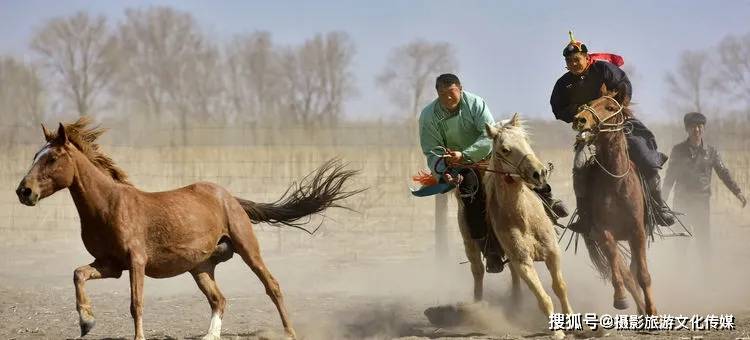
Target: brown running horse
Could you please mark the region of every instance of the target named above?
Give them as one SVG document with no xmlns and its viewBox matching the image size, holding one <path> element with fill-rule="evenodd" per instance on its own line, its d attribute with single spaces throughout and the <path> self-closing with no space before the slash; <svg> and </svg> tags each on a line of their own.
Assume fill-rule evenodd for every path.
<svg viewBox="0 0 750 340">
<path fill-rule="evenodd" d="M 261 258 L 258 240 L 254 234 L 251 222 L 268 222 L 296 226 L 295 221 L 305 216 L 320 212 L 329 207 L 340 207 L 337 202 L 360 191 L 342 191 L 343 184 L 357 172 L 346 170 L 335 161 L 329 161 L 310 178 L 306 177 L 298 187 L 274 203 L 256 203 L 232 196 L 227 190 L 216 184 L 200 182 L 175 190 L 154 193 L 140 191 L 127 181 L 127 175 L 93 142 L 103 133 L 102 129 L 89 127 L 89 119 L 83 118 L 74 123 L 60 126 L 55 134 L 43 127 L 47 143 L 35 156 L 30 170 L 18 185 L 17 194 L 23 204 L 30 206 L 64 188 L 68 188 L 80 216 L 82 241 L 87 250 L 96 259 L 90 264 L 77 268 L 74 273 L 77 307 L 82 336 L 88 333 L 95 321 L 89 299 L 84 291 L 84 283 L 89 279 L 119 278 L 124 270 L 129 270 L 131 293 L 131 314 L 134 320 L 136 340 L 144 339 L 142 319 L 144 277 L 165 278 L 190 272 L 211 306 L 212 316 L 208 332 L 204 339 L 219 339 L 225 300 L 214 279 L 214 269 L 218 263 L 228 260 L 236 251 L 259 278 L 277 309 L 287 336 L 294 339 L 295 333 L 287 313 L 280 288 Z"/>
<path fill-rule="evenodd" d="M 589 177 L 591 218 L 592 228 L 590 235 L 583 235 L 593 263 L 603 276 L 611 279 L 614 289 L 614 308 L 626 310 L 628 306 L 625 289 L 629 291 L 636 303 L 639 314 L 655 315 L 657 311 L 655 307 L 651 287 L 651 278 L 648 270 L 646 256 L 647 238 L 644 211 L 644 195 L 636 167 L 629 158 L 624 130 L 626 118 L 633 116 L 626 103 L 621 104 L 615 99 L 616 93 L 607 91 L 606 87 L 602 86 L 602 96 L 579 108 L 573 123 L 573 129 L 590 135 L 590 141 L 596 146 L 596 153 Z M 625 266 L 623 256 L 618 249 L 618 241 L 622 240 L 628 241 L 632 257 L 629 271 Z M 645 307 L 641 293 L 641 289 L 645 299 Z M 640 288 L 636 286 L 634 276 Z"/>
</svg>

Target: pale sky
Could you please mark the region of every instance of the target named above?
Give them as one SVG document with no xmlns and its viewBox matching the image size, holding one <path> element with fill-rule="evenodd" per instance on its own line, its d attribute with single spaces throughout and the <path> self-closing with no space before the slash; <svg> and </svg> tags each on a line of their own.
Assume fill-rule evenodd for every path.
<svg viewBox="0 0 750 340">
<path fill-rule="evenodd" d="M 0 53 L 29 58 L 28 43 L 33 32 L 51 17 L 69 15 L 80 10 L 109 16 L 111 25 L 122 19 L 124 9 L 163 5 L 190 12 L 213 40 L 221 42 L 229 41 L 234 34 L 262 30 L 271 32 L 274 43 L 283 45 L 301 43 L 315 33 L 339 30 L 349 33 L 357 48 L 352 69 L 359 94 L 346 102 L 347 116 L 362 119 L 391 116 L 396 111 L 385 94 L 374 86 L 374 78 L 383 68 L 389 53 L 393 48 L 419 38 L 453 43 L 459 62 L 458 74 L 465 88 L 485 98 L 497 119 L 516 111 L 531 117 L 553 119 L 548 102 L 551 89 L 558 77 L 565 72 L 561 51 L 566 43 L 569 28 L 595 52 L 610 52 L 622 55 L 626 63 L 635 68 L 633 101 L 639 103 L 637 111 L 642 120 L 649 121 L 665 118 L 668 110 L 664 101 L 667 91 L 664 79 L 666 72 L 675 68 L 681 52 L 687 49 L 701 49 L 714 46 L 726 35 L 750 33 L 750 1 L 566 1 L 562 2 L 542 1 L 321 1 L 91 1 L 79 0 L 57 1 L 0 1 Z"/>
</svg>

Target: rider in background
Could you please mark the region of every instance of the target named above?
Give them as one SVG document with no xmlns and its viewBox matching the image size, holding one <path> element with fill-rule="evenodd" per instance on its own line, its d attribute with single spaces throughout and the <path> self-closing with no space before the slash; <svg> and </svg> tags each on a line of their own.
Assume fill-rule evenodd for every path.
<svg viewBox="0 0 750 340">
<path fill-rule="evenodd" d="M 428 166 L 434 175 L 442 175 L 444 180 L 450 183 L 457 184 L 465 210 L 466 219 L 473 239 L 477 242 L 487 261 L 487 272 L 500 272 L 503 268 L 503 252 L 494 234 L 489 228 L 485 219 L 485 195 L 482 183 L 482 174 L 475 168 L 462 168 L 457 178 L 444 171 L 445 165 L 458 164 L 472 164 L 488 159 L 492 148 L 492 141 L 486 134 L 485 124 L 494 124 L 494 119 L 488 106 L 482 98 L 472 93 L 463 90 L 459 78 L 453 74 L 443 74 L 436 78 L 436 87 L 438 98 L 434 100 L 422 110 L 419 120 L 419 129 L 421 149 L 426 157 Z M 567 216 L 567 210 L 561 201 L 552 198 L 550 186 L 546 186 L 536 190 L 554 213 L 561 217 Z M 442 158 L 434 152 L 442 148 L 447 149 L 448 153 Z"/>
<path fill-rule="evenodd" d="M 588 53 L 586 45 L 574 39 L 570 33 L 570 41 L 563 50 L 568 72 L 558 79 L 551 94 L 550 104 L 556 119 L 571 123 L 580 106 L 600 97 L 602 85 L 606 85 L 607 89 L 617 93 L 614 99 L 624 106 L 628 105 L 632 96 L 632 86 L 625 72 L 612 62 L 622 63 L 622 59 L 614 55 L 602 54 L 610 61 L 596 60 Z M 657 150 L 657 145 L 653 134 L 639 119 L 629 118 L 626 123 L 628 132 L 626 136 L 630 158 L 644 175 L 652 196 L 660 204 L 657 213 L 657 224 L 666 226 L 674 224 L 674 219 L 662 198 L 659 171 L 668 158 Z M 571 230 L 585 233 L 590 230 L 590 208 L 586 199 L 587 175 L 586 164 L 587 158 L 584 152 L 584 142 L 576 142 L 573 174 L 574 188 L 579 215 L 579 219 L 570 225 Z"/>
</svg>

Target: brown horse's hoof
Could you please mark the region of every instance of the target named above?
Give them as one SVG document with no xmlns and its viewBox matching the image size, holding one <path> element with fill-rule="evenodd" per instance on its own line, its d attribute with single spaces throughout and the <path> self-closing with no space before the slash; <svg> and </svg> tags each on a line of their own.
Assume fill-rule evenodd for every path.
<svg viewBox="0 0 750 340">
<path fill-rule="evenodd" d="M 615 309 L 622 310 L 628 309 L 630 307 L 626 298 L 622 298 L 624 299 L 615 299 L 613 304 Z"/>
<path fill-rule="evenodd" d="M 80 319 L 79 322 L 81 333 L 81 337 L 83 337 L 89 333 L 91 329 L 95 326 L 95 319 L 87 320 Z"/>
</svg>

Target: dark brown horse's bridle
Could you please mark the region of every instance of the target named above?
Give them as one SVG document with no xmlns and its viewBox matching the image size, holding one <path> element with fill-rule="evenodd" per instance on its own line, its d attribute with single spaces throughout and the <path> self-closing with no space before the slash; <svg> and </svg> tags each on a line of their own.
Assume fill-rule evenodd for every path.
<svg viewBox="0 0 750 340">
<path fill-rule="evenodd" d="M 617 111 L 602 119 L 600 119 L 596 111 L 593 107 L 585 104 L 580 107 L 581 109 L 592 113 L 592 114 L 598 125 L 591 131 L 594 137 L 601 132 L 613 132 L 622 131 L 625 126 L 625 119 L 623 115 L 624 106 L 611 96 L 601 96 L 612 101 L 619 107 Z M 598 160 L 595 154 L 592 157 L 596 163 L 605 173 L 614 178 L 620 179 L 628 175 L 631 169 L 630 163 L 628 169 L 623 174 L 617 175 L 612 173 L 603 166 Z M 621 121 L 616 123 L 608 123 L 606 122 L 618 115 L 622 117 Z M 626 155 L 628 152 L 627 147 L 626 150 Z"/>
<path fill-rule="evenodd" d="M 604 118 L 605 119 L 600 119 L 597 113 L 593 108 L 587 104 L 582 105 L 579 109 L 591 112 L 593 116 L 597 123 L 594 134 L 601 132 L 614 132 L 623 130 L 625 124 L 625 120 L 622 114 L 624 110 L 624 106 L 619 103 L 616 99 L 611 96 L 601 96 L 614 102 L 618 105 L 618 110 L 610 115 Z M 623 118 L 620 122 L 616 123 L 606 123 L 611 119 L 618 115 L 619 115 Z"/>
</svg>

